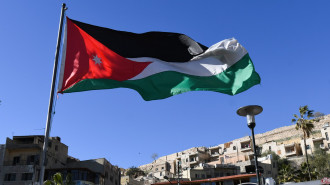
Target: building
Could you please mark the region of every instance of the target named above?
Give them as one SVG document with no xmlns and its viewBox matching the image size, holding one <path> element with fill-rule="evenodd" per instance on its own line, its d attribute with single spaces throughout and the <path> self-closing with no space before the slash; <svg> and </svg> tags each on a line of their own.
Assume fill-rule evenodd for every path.
<svg viewBox="0 0 330 185">
<path fill-rule="evenodd" d="M 252 145 L 252 140 L 250 136 L 246 136 L 216 146 L 208 147 L 196 147 L 169 155 L 163 156 L 149 164 L 143 165 L 139 167 L 143 170 L 147 170 L 155 172 L 154 168 L 160 164 L 168 163 L 170 166 L 160 173 L 154 174 L 162 181 L 164 181 L 160 174 L 166 174 L 169 172 L 171 178 L 177 178 L 184 175 L 184 171 L 194 169 L 204 164 L 209 165 L 235 165 L 240 167 L 240 173 L 246 173 L 255 172 L 254 161 L 254 153 Z M 278 128 L 267 132 L 255 135 L 257 149 L 256 153 L 259 154 L 271 151 L 283 158 L 293 161 L 296 165 L 300 165 L 304 161 L 305 149 L 303 139 L 303 135 L 301 130 L 296 130 L 294 123 L 293 125 Z M 314 123 L 314 129 L 311 135 L 311 137 L 306 140 L 307 146 L 307 153 L 311 155 L 316 148 L 321 148 L 329 151 L 330 147 L 330 115 L 320 117 L 320 121 Z M 258 160 L 263 173 L 262 176 L 267 177 L 277 178 L 277 164 L 270 156 L 268 159 Z"/>
<path fill-rule="evenodd" d="M 247 182 L 256 182 L 256 175 L 255 173 L 253 174 L 244 174 L 234 175 L 221 177 L 202 179 L 198 180 L 186 181 L 180 181 L 180 184 L 187 185 L 236 185 L 241 184 Z M 173 181 L 171 180 L 170 182 L 166 181 L 152 184 L 153 185 L 169 185 L 178 184 L 178 181 L 174 180 Z"/>
<path fill-rule="evenodd" d="M 190 181 L 203 179 L 210 178 L 222 177 L 227 176 L 236 175 L 240 174 L 240 169 L 238 166 L 232 165 L 226 165 L 222 164 L 210 165 L 201 163 L 200 166 L 183 170 L 182 174 L 182 178 L 185 179 L 190 180 Z"/>
<path fill-rule="evenodd" d="M 3 161 L 3 169 L 0 178 L 3 185 L 22 185 L 26 185 L 38 182 L 39 178 L 40 166 L 40 158 L 43 145 L 44 141 L 44 136 L 35 135 L 33 136 L 14 136 L 13 139 L 7 138 Z M 51 137 L 49 141 L 49 148 L 47 154 L 48 159 L 46 164 L 46 168 L 61 168 L 65 166 L 67 158 L 68 148 L 65 144 L 61 143 L 61 142 L 59 137 Z"/>
<path fill-rule="evenodd" d="M 128 176 L 122 176 L 120 181 L 121 183 L 121 185 L 144 185 L 144 181 L 140 181 L 136 180 L 132 177 Z"/>
<path fill-rule="evenodd" d="M 49 139 L 46 164 L 45 179 L 50 179 L 56 172 L 61 172 L 64 180 L 69 173 L 70 173 L 75 183 L 80 185 L 84 184 L 89 185 L 120 185 L 120 169 L 116 166 L 111 165 L 107 160 L 103 158 L 81 161 L 68 155 L 68 146 L 62 143 L 60 137 L 50 137 Z M 40 158 L 44 141 L 44 136 L 36 135 L 31 136 L 14 136 L 13 139 L 7 138 L 5 145 L 0 145 L 0 185 L 26 185 L 39 184 L 40 163 Z"/>
<path fill-rule="evenodd" d="M 2 174 L 1 176 L 3 169 L 3 165 L 5 150 L 5 145 L 3 144 L 1 145 L 0 146 L 0 185 L 4 184 L 3 183 L 3 179 L 1 178 Z"/>
<path fill-rule="evenodd" d="M 45 179 L 50 179 L 55 173 L 60 172 L 63 176 L 64 180 L 68 174 L 71 174 L 72 180 L 78 184 L 83 184 L 94 185 L 98 184 L 103 185 L 120 185 L 120 169 L 116 166 L 111 165 L 104 157 L 99 159 L 95 159 L 80 161 L 72 161 L 68 163 L 64 168 L 55 168 L 47 169 L 45 175 Z"/>
</svg>

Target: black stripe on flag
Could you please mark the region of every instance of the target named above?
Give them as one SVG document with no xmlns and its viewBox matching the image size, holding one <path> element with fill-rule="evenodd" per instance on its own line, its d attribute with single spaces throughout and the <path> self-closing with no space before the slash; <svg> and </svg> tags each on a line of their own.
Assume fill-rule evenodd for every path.
<svg viewBox="0 0 330 185">
<path fill-rule="evenodd" d="M 189 37 L 183 34 L 178 33 L 164 32 L 148 32 L 140 34 L 122 31 L 119 31 L 107 28 L 92 25 L 73 20 L 72 20 L 75 24 L 91 36 L 113 51 L 122 56 L 126 58 L 150 57 L 159 59 L 164 61 L 175 62 L 187 62 L 195 56 L 204 52 L 207 48 L 207 47 L 195 41 Z"/>
</svg>

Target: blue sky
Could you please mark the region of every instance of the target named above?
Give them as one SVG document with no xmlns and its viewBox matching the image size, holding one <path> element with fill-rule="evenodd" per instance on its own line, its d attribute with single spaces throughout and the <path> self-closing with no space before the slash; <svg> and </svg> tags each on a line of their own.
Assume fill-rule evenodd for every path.
<svg viewBox="0 0 330 185">
<path fill-rule="evenodd" d="M 51 136 L 60 136 L 65 144 L 69 146 L 69 154 L 82 160 L 105 157 L 113 164 L 126 168 L 152 162 L 151 154 L 156 153 L 161 156 L 181 151 L 192 147 L 217 145 L 250 134 L 245 118 L 237 116 L 236 111 L 239 107 L 254 104 L 261 105 L 265 110 L 256 117 L 257 125 L 254 132 L 260 133 L 291 124 L 292 114 L 297 113 L 300 105 L 308 105 L 316 111 L 329 114 L 330 90 L 330 59 L 329 55 L 330 31 L 330 15 L 329 11 L 330 1 L 190 1 L 186 0 L 174 1 L 127 1 L 75 1 L 67 2 L 68 9 L 66 15 L 71 18 L 84 22 L 114 29 L 139 33 L 149 31 L 164 31 L 184 33 L 202 44 L 209 46 L 224 39 L 234 37 L 247 49 L 262 80 L 260 84 L 243 93 L 233 96 L 212 92 L 189 92 L 166 99 L 146 102 L 142 99 L 138 93 L 130 89 L 103 90 L 59 95 L 56 105 L 56 112 L 52 126 Z M 8 1 L 2 0 L 0 8 L 0 98 L 2 102 L 0 106 L 0 143 L 4 144 L 7 138 L 16 135 L 44 135 L 47 112 L 61 5 L 62 1 Z"/>
</svg>

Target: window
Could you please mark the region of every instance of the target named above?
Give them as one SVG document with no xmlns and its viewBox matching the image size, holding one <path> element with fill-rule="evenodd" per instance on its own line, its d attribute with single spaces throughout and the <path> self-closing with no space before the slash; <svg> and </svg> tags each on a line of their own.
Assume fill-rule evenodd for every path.
<svg viewBox="0 0 330 185">
<path fill-rule="evenodd" d="M 158 168 L 154 169 L 157 171 L 158 171 Z"/>
<path fill-rule="evenodd" d="M 201 174 L 201 178 L 204 179 L 205 179 L 205 174 Z"/>
<path fill-rule="evenodd" d="M 274 160 L 273 164 L 273 168 L 276 168 L 276 162 Z"/>
<path fill-rule="evenodd" d="M 327 132 L 325 132 L 326 140 L 329 141 L 329 137 Z"/>
<path fill-rule="evenodd" d="M 31 173 L 23 173 L 21 177 L 21 180 L 24 181 L 32 180 L 33 174 Z"/>
<path fill-rule="evenodd" d="M 164 168 L 165 167 L 160 168 L 163 170 Z"/>
<path fill-rule="evenodd" d="M 27 157 L 27 165 L 29 165 L 38 164 L 39 160 L 39 155 L 31 155 Z"/>
<path fill-rule="evenodd" d="M 160 176 L 162 176 L 162 172 L 160 172 Z"/>
<path fill-rule="evenodd" d="M 269 146 L 269 150 L 271 151 L 271 146 Z"/>
<path fill-rule="evenodd" d="M 52 142 L 50 141 L 48 141 L 48 147 L 51 148 L 52 146 Z"/>
<path fill-rule="evenodd" d="M 198 174 L 195 174 L 195 178 L 199 178 Z"/>
<path fill-rule="evenodd" d="M 20 160 L 20 158 L 21 157 L 17 156 L 13 158 L 13 165 L 19 164 Z"/>
<path fill-rule="evenodd" d="M 330 148 L 330 143 L 328 143 L 328 148 Z"/>
<path fill-rule="evenodd" d="M 27 165 L 33 164 L 35 160 L 35 156 L 33 155 L 31 155 L 27 157 Z"/>
<path fill-rule="evenodd" d="M 16 174 L 14 173 L 8 173 L 10 174 L 5 174 L 4 182 L 5 181 L 15 181 L 16 179 Z"/>
<path fill-rule="evenodd" d="M 236 150 L 236 146 L 233 146 L 233 150 Z"/>
<path fill-rule="evenodd" d="M 55 151 L 58 151 L 58 145 L 55 145 Z"/>
<path fill-rule="evenodd" d="M 310 149 L 310 145 L 306 145 L 306 149 Z"/>
</svg>

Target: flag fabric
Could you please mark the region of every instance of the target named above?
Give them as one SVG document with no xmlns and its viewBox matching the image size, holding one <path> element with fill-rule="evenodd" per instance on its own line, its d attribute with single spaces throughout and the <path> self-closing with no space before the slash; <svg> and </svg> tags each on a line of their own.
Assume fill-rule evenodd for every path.
<svg viewBox="0 0 330 185">
<path fill-rule="evenodd" d="M 139 34 L 135 33 L 114 30 L 84 23 L 67 18 L 64 38 L 61 68 L 58 87 L 58 93 L 67 93 L 93 90 L 119 88 L 128 88 L 136 90 L 145 100 L 150 100 L 163 99 L 178 94 L 189 91 L 213 91 L 233 95 L 237 94 L 246 90 L 255 85 L 260 83 L 260 77 L 255 71 L 253 64 L 246 49 L 239 44 L 237 40 L 233 38 L 224 40 L 208 48 L 183 34 L 164 32 L 148 32 Z"/>
</svg>

